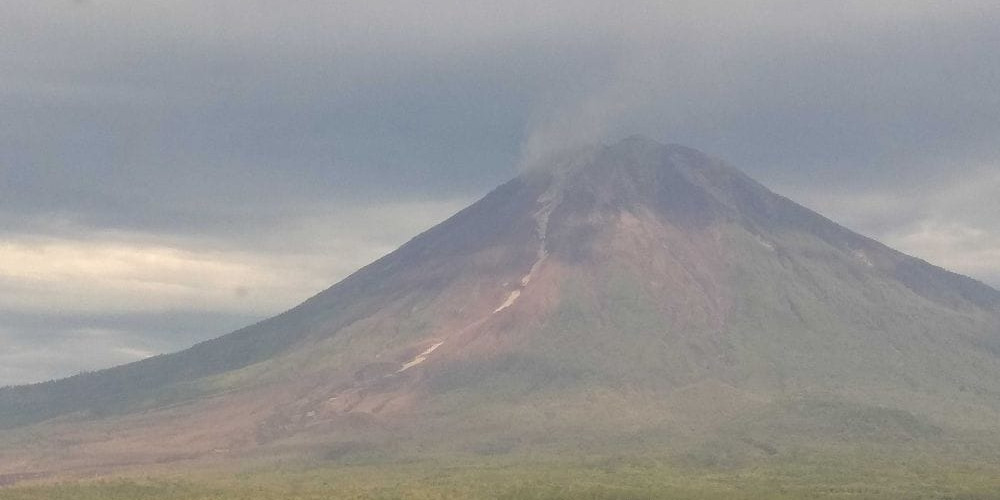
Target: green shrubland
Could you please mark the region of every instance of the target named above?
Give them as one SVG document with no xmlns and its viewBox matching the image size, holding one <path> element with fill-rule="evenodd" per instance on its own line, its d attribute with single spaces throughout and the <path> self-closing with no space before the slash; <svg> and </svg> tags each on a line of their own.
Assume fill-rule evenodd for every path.
<svg viewBox="0 0 1000 500">
<path fill-rule="evenodd" d="M 258 499 L 262 500 L 379 499 L 679 499 L 703 500 L 718 499 L 960 499 L 971 500 L 1000 498 L 1000 463 L 992 461 L 964 462 L 935 457 L 892 458 L 876 452 L 846 454 L 837 457 L 801 456 L 750 462 L 735 466 L 705 466 L 691 461 L 619 456 L 584 458 L 573 461 L 481 461 L 471 464 L 455 460 L 408 461 L 391 464 L 331 463 L 320 467 L 288 465 L 249 468 L 238 472 L 163 473 L 159 475 L 56 483 L 20 485 L 0 490 L 0 500 L 146 500 L 215 500 Z"/>
</svg>

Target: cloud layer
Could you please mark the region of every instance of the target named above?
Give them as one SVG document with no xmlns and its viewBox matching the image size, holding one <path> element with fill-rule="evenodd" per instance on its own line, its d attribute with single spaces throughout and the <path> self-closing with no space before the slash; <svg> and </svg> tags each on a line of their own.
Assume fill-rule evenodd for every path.
<svg viewBox="0 0 1000 500">
<path fill-rule="evenodd" d="M 791 1 L 569 2 L 349 2 L 236 0 L 151 2 L 116 0 L 10 0 L 0 4 L 0 312 L 0 384 L 40 380 L 182 347 L 293 305 L 441 219 L 523 168 L 564 149 L 639 133 L 689 145 L 726 159 L 761 181 L 838 221 L 920 257 L 1000 286 L 998 179 L 1000 150 L 1000 5 L 988 0 L 795 3 Z"/>
</svg>

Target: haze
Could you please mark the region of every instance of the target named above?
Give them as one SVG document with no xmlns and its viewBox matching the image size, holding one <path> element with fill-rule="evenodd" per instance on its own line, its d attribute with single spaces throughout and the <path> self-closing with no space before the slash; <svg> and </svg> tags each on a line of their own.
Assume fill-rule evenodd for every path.
<svg viewBox="0 0 1000 500">
<path fill-rule="evenodd" d="M 12 0 L 0 4 L 0 313 L 0 385 L 38 381 L 173 351 L 288 308 L 441 220 L 496 185 L 556 151 L 638 133 L 699 148 L 734 161 L 755 178 L 848 227 L 931 262 L 1000 287 L 1000 88 L 1000 5 L 985 1 L 798 4 L 794 2 L 647 2 L 623 6 L 600 2 L 422 4 L 234 1 L 160 3 Z"/>
</svg>

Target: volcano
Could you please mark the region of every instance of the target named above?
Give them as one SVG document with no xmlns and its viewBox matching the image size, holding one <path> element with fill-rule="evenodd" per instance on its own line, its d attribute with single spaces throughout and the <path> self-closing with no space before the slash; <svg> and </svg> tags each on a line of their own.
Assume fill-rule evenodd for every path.
<svg viewBox="0 0 1000 500">
<path fill-rule="evenodd" d="M 0 390 L 0 473 L 271 455 L 394 457 L 438 453 L 493 455 L 525 452 L 594 453 L 652 449 L 691 454 L 770 455 L 848 443 L 937 443 L 959 436 L 1000 436 L 1000 291 L 888 248 L 768 190 L 733 167 L 693 149 L 634 137 L 561 156 L 504 184 L 461 212 L 293 309 L 268 320 L 179 352 L 62 380 Z"/>
</svg>

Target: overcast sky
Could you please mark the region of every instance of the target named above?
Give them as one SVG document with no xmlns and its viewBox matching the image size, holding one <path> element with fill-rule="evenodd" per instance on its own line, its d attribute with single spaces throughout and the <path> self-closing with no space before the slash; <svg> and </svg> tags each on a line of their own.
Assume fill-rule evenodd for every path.
<svg viewBox="0 0 1000 500">
<path fill-rule="evenodd" d="M 727 161 L 779 192 L 899 249 L 1000 287 L 1000 4 L 995 1 L 772 1 L 475 1 L 183 0 L 3 0 L 0 14 L 0 385 L 31 382 L 111 365 L 189 346 L 291 307 L 463 207 L 547 152 L 639 134 L 700 149 Z"/>
</svg>

